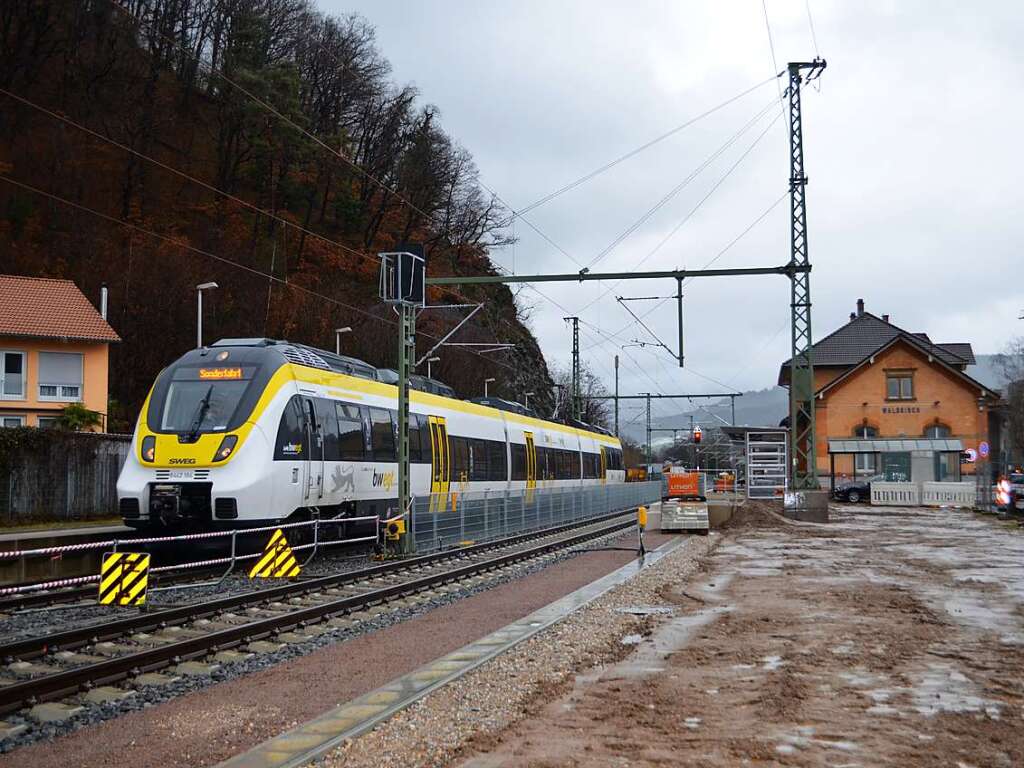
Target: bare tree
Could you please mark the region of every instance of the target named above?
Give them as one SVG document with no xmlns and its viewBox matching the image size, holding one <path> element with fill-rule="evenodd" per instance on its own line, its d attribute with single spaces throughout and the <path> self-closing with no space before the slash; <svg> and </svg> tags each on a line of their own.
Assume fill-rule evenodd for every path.
<svg viewBox="0 0 1024 768">
<path fill-rule="evenodd" d="M 1002 353 L 996 357 L 996 366 L 1003 379 L 1004 385 L 1004 397 L 1008 405 L 1008 425 L 1011 446 L 1017 451 L 1024 451 L 1024 335 L 1010 340 Z"/>
</svg>

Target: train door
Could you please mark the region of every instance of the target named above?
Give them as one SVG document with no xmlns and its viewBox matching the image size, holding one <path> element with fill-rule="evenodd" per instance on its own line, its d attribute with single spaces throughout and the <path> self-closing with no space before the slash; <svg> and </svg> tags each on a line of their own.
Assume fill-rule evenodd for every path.
<svg viewBox="0 0 1024 768">
<path fill-rule="evenodd" d="M 444 417 L 428 416 L 431 445 L 431 492 L 430 507 L 431 511 L 444 512 L 447 507 L 447 497 L 450 481 L 450 458 L 449 443 L 446 426 L 446 421 Z"/>
<path fill-rule="evenodd" d="M 607 477 L 607 460 L 606 447 L 602 444 L 599 449 L 600 457 L 600 472 L 599 476 L 602 484 L 606 483 Z"/>
<path fill-rule="evenodd" d="M 527 470 L 526 499 L 526 503 L 532 503 L 537 477 L 537 466 L 533 432 L 524 432 L 526 444 L 526 466 Z"/>
<path fill-rule="evenodd" d="M 306 459 L 303 463 L 303 473 L 305 481 L 303 487 L 303 500 L 308 505 L 315 506 L 321 503 L 324 493 L 325 458 L 324 451 L 324 437 L 322 420 L 317 417 L 315 401 L 311 398 L 303 397 L 303 406 L 305 441 L 309 447 L 305 454 Z"/>
</svg>

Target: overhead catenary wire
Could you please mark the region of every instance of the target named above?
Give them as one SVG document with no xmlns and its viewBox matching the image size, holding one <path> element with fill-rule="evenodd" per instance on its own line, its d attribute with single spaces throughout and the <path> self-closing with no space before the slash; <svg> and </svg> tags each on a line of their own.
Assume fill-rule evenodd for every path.
<svg viewBox="0 0 1024 768">
<path fill-rule="evenodd" d="M 820 58 L 820 55 L 813 18 L 810 5 L 810 0 L 805 0 L 806 13 L 811 36 L 816 58 Z"/>
<path fill-rule="evenodd" d="M 678 184 L 671 189 L 650 208 L 620 234 L 607 246 L 595 256 L 586 267 L 591 268 L 606 257 L 620 244 L 674 198 L 704 170 L 710 166 L 713 162 L 774 107 L 774 100 L 770 102 L 695 169 Z M 716 185 L 712 190 L 718 189 Z"/>
<path fill-rule="evenodd" d="M 773 80 L 778 80 L 779 74 L 771 78 L 768 78 L 750 87 L 730 98 L 628 152 L 542 197 L 516 211 L 516 216 L 524 214 L 547 203 L 565 193 L 574 189 L 613 168 L 619 164 L 639 154 L 737 101 L 762 87 Z"/>
<path fill-rule="evenodd" d="M 347 253 L 377 262 L 376 257 L 353 248 L 284 218 L 232 194 L 218 188 L 207 182 L 102 134 L 64 115 L 37 104 L 0 86 L 0 93 L 7 97 L 115 147 L 191 182 L 215 194 L 237 203 L 255 213 L 262 215 L 342 250 Z"/>
<path fill-rule="evenodd" d="M 671 230 L 641 259 L 631 267 L 634 271 L 646 263 L 658 253 L 703 206 L 742 163 L 767 134 L 782 115 L 781 111 L 756 138 L 751 144 L 733 163 L 725 172 Z M 614 290 L 622 282 L 621 280 L 614 283 L 578 310 L 577 314 L 584 312 Z M 719 257 L 715 257 L 709 264 L 713 263 Z M 655 308 L 660 308 L 664 302 Z"/>
<path fill-rule="evenodd" d="M 779 73 L 776 76 L 776 82 L 778 93 L 778 98 L 780 105 L 783 103 L 783 94 L 779 78 L 783 73 L 779 71 L 776 57 L 774 44 L 768 12 L 766 0 L 762 0 L 762 5 L 772 61 L 772 71 Z"/>
<path fill-rule="evenodd" d="M 373 320 L 397 326 L 397 321 L 381 316 L 308 288 L 294 281 L 289 282 L 279 277 L 196 246 L 184 241 L 154 231 L 132 222 L 109 215 L 27 183 L 12 178 L 0 172 L 0 181 L 7 183 L 109 222 L 190 252 L 196 255 L 208 258 L 338 306 L 343 307 Z M 485 357 L 467 347 L 466 352 L 480 357 L 495 365 L 511 370 L 518 370 L 513 366 Z M 435 336 L 423 332 L 423 336 L 437 340 Z"/>
</svg>

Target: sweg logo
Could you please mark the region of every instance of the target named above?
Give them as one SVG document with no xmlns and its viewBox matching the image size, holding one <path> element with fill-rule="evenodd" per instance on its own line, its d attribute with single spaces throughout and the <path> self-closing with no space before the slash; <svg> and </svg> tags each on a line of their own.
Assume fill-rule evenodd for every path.
<svg viewBox="0 0 1024 768">
<path fill-rule="evenodd" d="M 195 458 L 169 458 L 169 464 L 174 465 L 193 465 L 197 463 Z"/>
<path fill-rule="evenodd" d="M 379 473 L 374 469 L 372 479 L 372 486 L 381 488 L 390 491 L 394 484 L 395 472 L 383 472 Z"/>
</svg>

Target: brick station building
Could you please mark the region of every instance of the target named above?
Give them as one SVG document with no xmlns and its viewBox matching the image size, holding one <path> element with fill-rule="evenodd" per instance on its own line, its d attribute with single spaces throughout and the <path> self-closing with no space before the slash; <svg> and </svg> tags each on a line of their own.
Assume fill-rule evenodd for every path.
<svg viewBox="0 0 1024 768">
<path fill-rule="evenodd" d="M 911 480 L 911 466 L 916 480 L 960 480 L 960 449 L 977 448 L 988 439 L 988 411 L 997 403 L 997 395 L 965 372 L 975 361 L 970 343 L 934 343 L 927 334 L 907 332 L 890 322 L 889 315 L 877 316 L 866 311 L 861 298 L 847 323 L 813 345 L 812 358 L 815 379 L 816 461 L 820 476 L 828 477 L 834 461 L 835 476 L 871 476 L 885 473 L 889 479 Z M 780 370 L 779 385 L 789 386 L 791 361 L 784 362 Z M 840 439 L 844 448 L 855 448 L 859 453 L 829 453 L 830 440 L 836 448 Z M 963 474 L 973 473 L 973 466 L 963 465 Z"/>
</svg>

